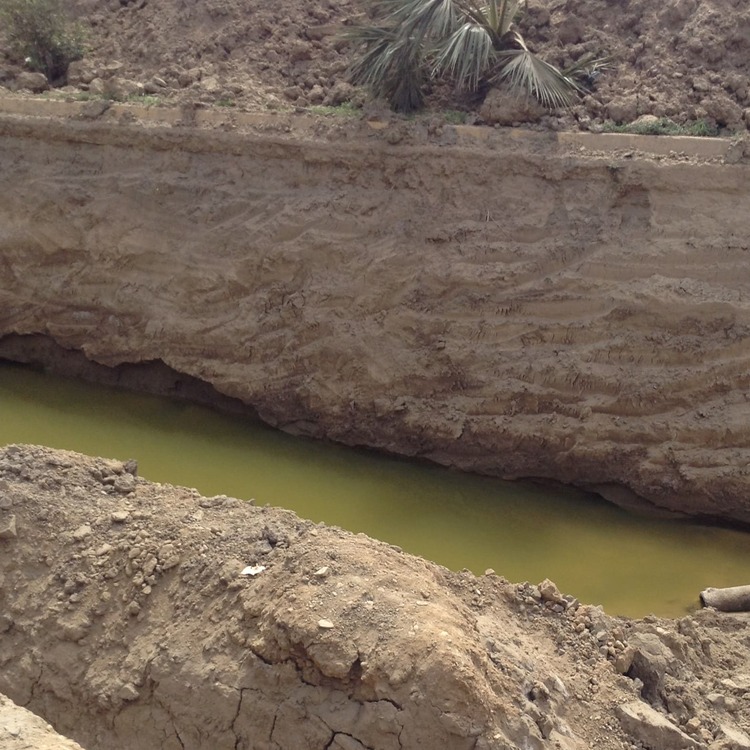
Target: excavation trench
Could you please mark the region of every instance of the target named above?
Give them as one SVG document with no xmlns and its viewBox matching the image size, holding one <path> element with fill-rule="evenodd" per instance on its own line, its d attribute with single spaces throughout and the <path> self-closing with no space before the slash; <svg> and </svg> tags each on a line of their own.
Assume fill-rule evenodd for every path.
<svg viewBox="0 0 750 750">
<path fill-rule="evenodd" d="M 746 241 L 750 233 L 749 167 L 687 150 L 684 157 L 651 158 L 552 137 L 446 129 L 436 137 L 420 126 L 375 130 L 366 123 L 295 131 L 284 122 L 221 132 L 191 127 L 1 115 L 0 120 L 0 336 L 8 358 L 22 360 L 22 344 L 62 365 L 58 346 L 113 369 L 115 377 L 214 403 L 216 390 L 248 414 L 289 432 L 419 458 L 495 477 L 532 477 L 592 488 L 681 513 L 746 522 L 750 423 Z M 457 574 L 378 542 L 216 494 L 153 485 L 133 475 L 133 464 L 11 445 L 0 452 L 2 619 L 0 689 L 90 748 L 388 750 L 417 747 L 498 750 L 520 747 L 617 748 L 634 741 L 613 717 L 612 706 L 639 699 L 638 685 L 620 675 L 639 663 L 627 640 L 641 628 L 664 669 L 638 673 L 650 701 L 687 731 L 690 714 L 712 711 L 696 683 L 746 671 L 748 661 L 722 623 L 701 615 L 670 624 L 616 622 L 548 586 L 513 585 L 493 575 Z M 64 367 L 88 377 L 91 367 L 73 353 Z M 729 730 L 746 720 L 727 709 Z M 712 666 L 707 642 L 723 655 Z M 677 734 L 673 746 L 692 746 Z"/>
</svg>

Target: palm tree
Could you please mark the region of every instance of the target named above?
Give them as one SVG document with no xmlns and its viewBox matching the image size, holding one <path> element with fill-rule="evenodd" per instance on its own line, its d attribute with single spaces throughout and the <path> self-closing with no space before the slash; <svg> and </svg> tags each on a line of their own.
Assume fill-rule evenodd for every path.
<svg viewBox="0 0 750 750">
<path fill-rule="evenodd" d="M 376 97 L 385 98 L 395 110 L 408 112 L 421 107 L 424 101 L 423 86 L 429 76 L 450 76 L 458 89 L 476 91 L 482 83 L 504 80 L 513 88 L 534 97 L 547 108 L 568 107 L 581 88 L 574 78 L 574 70 L 562 71 L 533 54 L 514 25 L 522 0 L 371 0 L 373 22 L 353 29 L 348 37 L 360 44 L 361 52 L 348 72 L 353 83 L 367 86 Z"/>
</svg>

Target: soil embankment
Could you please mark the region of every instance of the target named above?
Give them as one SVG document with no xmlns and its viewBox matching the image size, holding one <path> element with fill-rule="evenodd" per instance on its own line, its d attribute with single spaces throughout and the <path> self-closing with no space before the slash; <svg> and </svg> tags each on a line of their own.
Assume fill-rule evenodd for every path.
<svg viewBox="0 0 750 750">
<path fill-rule="evenodd" d="M 42 335 L 105 365 L 159 361 L 249 405 L 270 423 L 289 431 L 362 445 L 498 476 L 546 478 L 587 487 L 625 505 L 645 498 L 652 506 L 692 514 L 750 521 L 747 466 L 750 462 L 748 375 L 750 197 L 741 143 L 662 141 L 653 148 L 683 150 L 652 156 L 606 147 L 639 142 L 588 138 L 402 124 L 376 130 L 367 123 L 310 122 L 296 132 L 291 118 L 256 120 L 254 128 L 241 128 L 234 116 L 215 113 L 225 130 L 200 128 L 164 113 L 176 125 L 133 123 L 126 107 L 107 112 L 100 122 L 3 116 L 0 150 L 0 355 L 28 359 L 23 336 Z M 49 104 L 62 112 L 86 113 L 85 105 Z"/>
<path fill-rule="evenodd" d="M 0 689 L 90 749 L 229 750 L 392 750 L 441 747 L 452 750 L 687 748 L 735 749 L 749 745 L 750 648 L 737 634 L 747 626 L 747 615 L 721 615 L 705 610 L 677 621 L 613 619 L 560 593 L 551 582 L 515 585 L 494 574 L 453 573 L 380 542 L 300 519 L 286 510 L 259 507 L 224 496 L 202 497 L 194 490 L 150 483 L 138 477 L 135 462 L 87 458 L 78 454 L 28 446 L 6 446 L 0 452 Z M 17 750 L 18 744 L 0 734 L 2 750 Z M 8 715 L 3 725 L 29 732 Z"/>
</svg>

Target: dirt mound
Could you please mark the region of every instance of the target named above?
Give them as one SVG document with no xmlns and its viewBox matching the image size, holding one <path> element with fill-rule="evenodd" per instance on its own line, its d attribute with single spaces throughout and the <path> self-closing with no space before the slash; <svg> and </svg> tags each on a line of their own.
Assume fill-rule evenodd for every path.
<svg viewBox="0 0 750 750">
<path fill-rule="evenodd" d="M 345 72 L 351 60 L 351 50 L 340 37 L 341 30 L 363 16 L 363 0 L 302 3 L 296 0 L 267 3 L 260 0 L 206 0 L 202 2 L 125 0 L 76 0 L 70 4 L 91 30 L 91 52 L 83 64 L 76 65 L 70 80 L 81 89 L 123 97 L 144 92 L 168 100 L 191 100 L 257 109 L 340 103 L 359 96 L 345 82 Z M 697 120 L 731 130 L 744 129 L 748 124 L 750 56 L 750 9 L 739 0 L 670 0 L 664 4 L 643 0 L 534 0 L 521 24 L 530 44 L 550 60 L 564 67 L 586 55 L 611 55 L 614 67 L 592 82 L 593 92 L 567 116 L 545 118 L 546 125 L 557 128 L 594 127 L 606 120 L 628 123 L 645 114 L 672 118 L 679 123 Z M 433 107 L 462 105 L 440 85 L 431 97 Z M 15 70 L 8 66 L 0 72 L 0 81 L 12 86 Z"/>
<path fill-rule="evenodd" d="M 397 750 L 420 747 L 509 750 L 516 747 L 621 750 L 638 741 L 641 747 L 732 747 L 723 740 L 750 729 L 745 703 L 750 696 L 750 648 L 735 636 L 748 618 L 704 613 L 675 622 L 615 620 L 560 593 L 552 583 L 514 585 L 495 575 L 455 574 L 383 543 L 297 518 L 294 514 L 222 496 L 203 498 L 196 491 L 149 483 L 137 477 L 134 462 L 86 458 L 73 453 L 11 445 L 0 451 L 0 560 L 1 590 L 0 689 L 90 749 L 149 748 Z"/>
</svg>

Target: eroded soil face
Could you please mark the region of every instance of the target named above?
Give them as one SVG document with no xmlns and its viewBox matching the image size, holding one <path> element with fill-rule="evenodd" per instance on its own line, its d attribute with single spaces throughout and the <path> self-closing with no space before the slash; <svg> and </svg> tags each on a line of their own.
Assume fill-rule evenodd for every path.
<svg viewBox="0 0 750 750">
<path fill-rule="evenodd" d="M 704 612 L 675 621 L 613 619 L 562 594 L 550 583 L 513 585 L 497 575 L 457 574 L 368 538 L 299 519 L 292 513 L 221 496 L 206 498 L 192 490 L 150 483 L 137 477 L 135 462 L 98 459 L 42 448 L 10 446 L 0 450 L 0 559 L 2 619 L 0 689 L 88 748 L 159 748 L 288 750 L 433 748 L 510 750 L 517 747 L 620 750 L 635 747 L 729 747 L 750 728 L 750 649 L 742 636 L 748 617 Z"/>
<path fill-rule="evenodd" d="M 123 124 L 115 110 L 100 121 L 3 117 L 0 184 L 0 351 L 5 357 L 35 359 L 35 343 L 26 351 L 19 336 L 42 335 L 105 365 L 158 360 L 246 403 L 270 423 L 295 433 L 377 448 L 506 478 L 539 477 L 587 487 L 623 504 L 643 497 L 653 506 L 691 514 L 749 521 L 746 466 L 750 464 L 747 340 L 749 326 L 747 245 L 750 227 L 749 166 L 679 155 L 652 157 L 631 152 L 575 150 L 550 135 L 471 130 L 397 125 L 375 131 L 366 124 L 338 125 L 298 132 L 283 117 L 251 130 L 218 131 L 184 126 Z"/>
<path fill-rule="evenodd" d="M 199 3 L 164 0 L 160 2 L 77 0 L 69 3 L 89 30 L 91 50 L 84 63 L 75 66 L 70 79 L 76 90 L 128 96 L 139 91 L 172 101 L 199 101 L 265 110 L 363 100 L 345 81 L 345 73 L 353 53 L 340 34 L 348 26 L 364 17 L 362 0 L 302 3 L 292 0 L 267 3 L 260 0 L 205 0 Z M 532 0 L 521 25 L 529 43 L 548 60 L 565 68 L 585 55 L 611 55 L 613 67 L 597 78 L 592 90 L 571 113 L 542 118 L 546 127 L 590 127 L 607 120 L 630 122 L 645 114 L 670 117 L 679 122 L 699 120 L 731 130 L 744 130 L 748 124 L 750 56 L 750 8 L 741 0 L 671 0 L 667 2 L 596 0 Z M 437 86 L 431 96 L 432 106 L 476 106 L 476 102 L 463 102 L 445 87 Z M 0 69 L 0 83 L 14 88 L 17 68 L 8 61 Z"/>
</svg>

